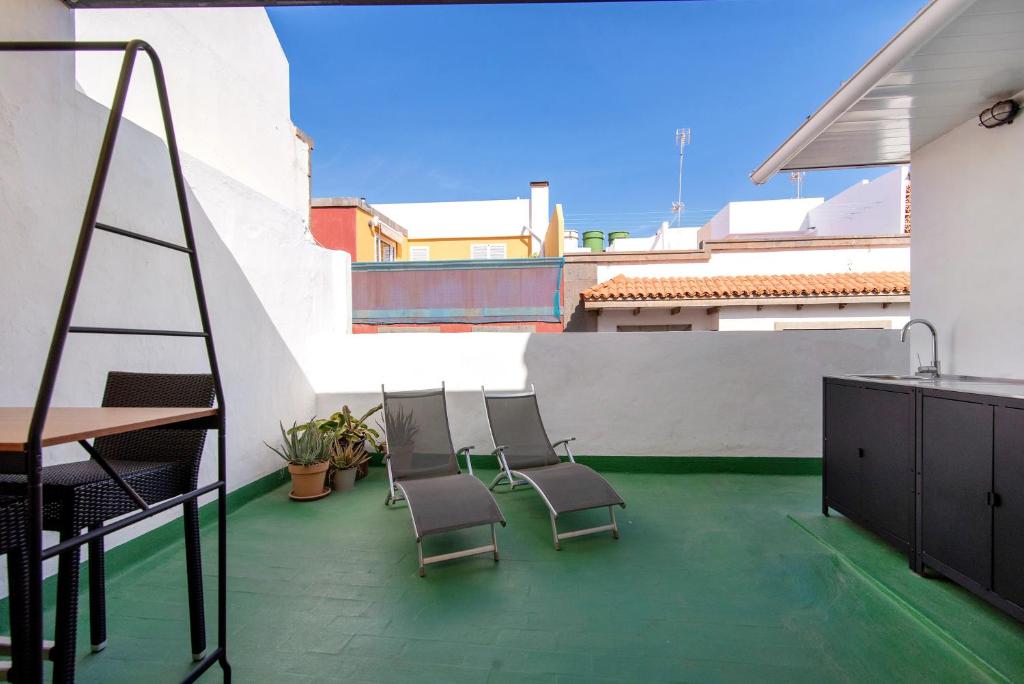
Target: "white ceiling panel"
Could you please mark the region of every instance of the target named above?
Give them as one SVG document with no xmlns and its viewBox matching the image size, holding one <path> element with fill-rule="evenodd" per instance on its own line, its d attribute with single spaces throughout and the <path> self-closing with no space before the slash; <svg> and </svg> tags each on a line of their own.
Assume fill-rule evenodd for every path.
<svg viewBox="0 0 1024 684">
<path fill-rule="evenodd" d="M 835 94 L 832 98 L 751 175 L 755 182 L 763 182 L 777 171 L 848 167 L 910 162 L 912 152 L 973 117 L 998 100 L 1024 91 L 1024 0 L 977 0 L 965 9 L 948 10 L 957 0 L 935 0 Z M 923 25 L 943 10 L 955 15 L 942 27 L 907 48 L 915 23 Z M 838 111 L 835 104 L 853 87 L 861 94 Z M 869 69 L 889 57 L 891 66 L 883 70 L 876 68 L 869 83 L 862 81 Z M 894 58 L 886 52 L 905 50 Z"/>
</svg>

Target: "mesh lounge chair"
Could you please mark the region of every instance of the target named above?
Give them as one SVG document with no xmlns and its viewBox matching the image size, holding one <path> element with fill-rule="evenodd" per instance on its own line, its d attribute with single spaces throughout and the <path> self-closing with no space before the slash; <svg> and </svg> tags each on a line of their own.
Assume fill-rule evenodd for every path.
<svg viewBox="0 0 1024 684">
<path fill-rule="evenodd" d="M 469 447 L 455 451 L 451 439 L 443 384 L 440 389 L 400 392 L 388 392 L 382 387 L 387 454 L 388 492 L 385 505 L 404 499 L 409 508 L 417 544 L 420 576 L 425 576 L 425 564 L 492 552 L 495 561 L 499 560 L 494 524 L 499 522 L 503 526 L 507 523 L 490 492 L 472 473 Z M 491 544 L 455 552 L 424 557 L 422 540 L 424 536 L 490 524 Z M 469 474 L 461 474 L 457 456 L 464 453 Z"/>
<path fill-rule="evenodd" d="M 502 470 L 489 486 L 492 491 L 502 480 L 507 480 L 511 489 L 520 484 L 531 484 L 538 492 L 549 510 L 555 549 L 560 549 L 562 539 L 609 531 L 616 540 L 619 535 L 613 507 L 617 505 L 624 508 L 626 503 L 604 478 L 588 467 L 575 462 L 569 444 L 575 437 L 553 443 L 549 440 L 540 415 L 535 391 L 531 385 L 531 391 L 524 393 L 488 393 L 481 387 L 495 450 Z M 560 533 L 557 526 L 557 518 L 564 513 L 602 507 L 608 507 L 610 523 L 606 525 Z M 564 463 L 554 449 L 559 446 L 564 446 L 569 461 Z"/>
</svg>

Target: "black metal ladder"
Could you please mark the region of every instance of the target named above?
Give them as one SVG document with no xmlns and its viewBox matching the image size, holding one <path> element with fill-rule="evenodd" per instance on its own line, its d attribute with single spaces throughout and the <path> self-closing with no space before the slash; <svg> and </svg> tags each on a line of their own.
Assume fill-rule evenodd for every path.
<svg viewBox="0 0 1024 684">
<path fill-rule="evenodd" d="M 178 147 L 173 126 L 165 78 L 159 57 L 153 48 L 142 40 L 114 42 L 0 42 L 0 52 L 124 52 L 123 58 L 67 282 L 31 418 L 23 470 L 27 475 L 29 593 L 30 613 L 26 663 L 18 665 L 19 682 L 43 682 L 43 652 L 42 561 L 215 490 L 218 502 L 218 646 L 197 663 L 181 682 L 194 682 L 216 662 L 221 666 L 225 682 L 231 682 L 231 670 L 226 651 L 226 493 L 225 401 L 202 280 Z M 197 337 L 204 339 L 218 407 L 217 416 L 188 426 L 218 430 L 217 480 L 177 497 L 150 506 L 112 470 L 87 442 L 82 444 L 140 507 L 140 511 L 44 549 L 42 545 L 43 518 L 42 461 L 42 435 L 68 333 Z M 190 331 L 74 326 L 70 325 L 91 240 L 94 232 L 98 230 L 184 253 L 188 256 L 202 331 Z M 184 237 L 184 246 L 139 233 L 98 222 L 98 215 L 136 58 L 139 52 L 146 52 L 152 65 Z"/>
</svg>

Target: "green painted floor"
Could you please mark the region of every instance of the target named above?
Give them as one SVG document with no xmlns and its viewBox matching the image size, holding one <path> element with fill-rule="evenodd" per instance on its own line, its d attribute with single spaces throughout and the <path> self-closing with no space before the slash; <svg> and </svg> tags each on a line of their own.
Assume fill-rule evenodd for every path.
<svg viewBox="0 0 1024 684">
<path fill-rule="evenodd" d="M 620 513 L 621 540 L 605 535 L 566 541 L 561 552 L 552 549 L 546 510 L 533 492 L 524 489 L 496 496 L 510 524 L 499 532 L 501 563 L 483 557 L 428 567 L 427 578 L 419 578 L 408 511 L 383 507 L 384 473 L 378 468 L 352 492 L 313 503 L 291 503 L 282 487 L 238 509 L 230 518 L 230 655 L 238 682 L 733 682 L 1024 681 L 1024 629 L 947 582 L 913 576 L 903 557 L 842 519 L 819 516 L 819 477 L 722 474 L 608 474 L 630 506 Z M 101 655 L 87 655 L 87 615 L 81 615 L 79 682 L 176 682 L 189 663 L 182 548 L 174 546 L 139 561 L 109 580 L 110 646 Z M 434 541 L 427 553 L 487 541 L 483 528 Z M 213 528 L 206 533 L 208 588 L 214 588 Z M 602 515 L 586 513 L 565 520 L 567 525 L 600 524 Z M 202 681 L 220 681 L 216 669 Z"/>
</svg>

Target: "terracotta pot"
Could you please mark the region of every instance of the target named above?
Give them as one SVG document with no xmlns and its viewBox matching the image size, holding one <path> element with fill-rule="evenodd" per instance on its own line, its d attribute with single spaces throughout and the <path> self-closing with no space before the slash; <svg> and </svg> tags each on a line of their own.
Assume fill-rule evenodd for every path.
<svg viewBox="0 0 1024 684">
<path fill-rule="evenodd" d="M 332 487 L 334 491 L 345 491 L 353 489 L 355 485 L 355 481 L 357 477 L 357 468 L 348 468 L 341 470 L 335 470 L 332 477 Z"/>
<path fill-rule="evenodd" d="M 291 495 L 293 499 L 314 498 L 324 493 L 326 472 L 329 466 L 327 461 L 308 466 L 289 464 L 288 468 L 292 481 L 292 490 Z"/>
</svg>

